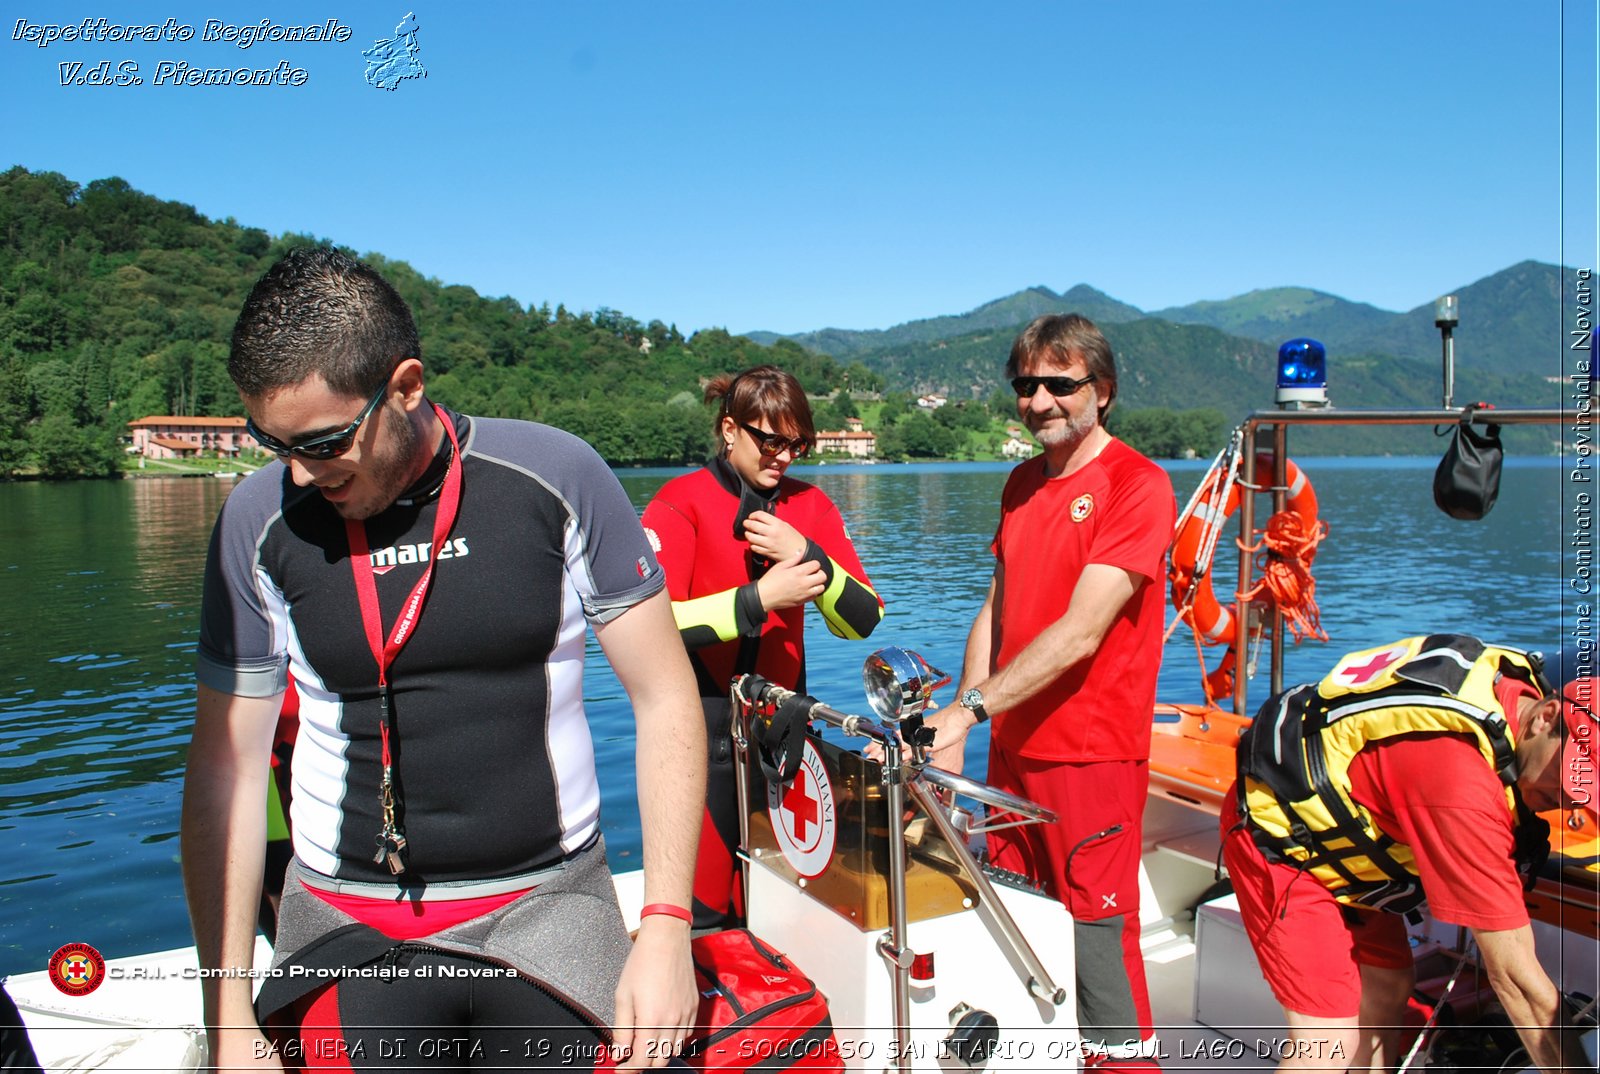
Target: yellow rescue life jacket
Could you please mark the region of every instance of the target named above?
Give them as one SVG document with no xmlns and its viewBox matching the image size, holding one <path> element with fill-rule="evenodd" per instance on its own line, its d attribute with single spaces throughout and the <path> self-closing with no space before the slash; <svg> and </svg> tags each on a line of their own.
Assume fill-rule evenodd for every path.
<svg viewBox="0 0 1600 1074">
<path fill-rule="evenodd" d="M 1378 829 L 1368 811 L 1350 797 L 1349 769 L 1355 755 L 1369 743 L 1410 733 L 1451 732 L 1472 736 L 1484 758 L 1506 786 L 1507 810 L 1517 819 L 1515 741 L 1494 689 L 1498 676 L 1507 673 L 1543 687 L 1538 656 L 1490 645 L 1466 635 L 1431 635 L 1346 655 L 1322 682 L 1294 687 L 1270 699 L 1259 711 L 1237 748 L 1239 808 L 1255 841 L 1268 858 L 1308 871 L 1342 903 L 1399 913 L 1414 911 L 1424 900 L 1412 850 Z"/>
</svg>

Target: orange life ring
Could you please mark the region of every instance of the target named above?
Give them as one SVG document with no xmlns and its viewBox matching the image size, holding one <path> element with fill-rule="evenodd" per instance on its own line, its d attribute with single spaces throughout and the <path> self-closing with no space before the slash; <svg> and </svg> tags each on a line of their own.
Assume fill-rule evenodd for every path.
<svg viewBox="0 0 1600 1074">
<path fill-rule="evenodd" d="M 1214 592 L 1210 572 L 1196 580 L 1195 567 L 1205 532 L 1214 520 L 1220 525 L 1238 509 L 1242 484 L 1237 481 L 1233 484 L 1218 516 L 1224 473 L 1219 468 L 1208 475 L 1193 510 L 1183 521 L 1175 535 L 1168 574 L 1172 601 L 1180 616 L 1206 645 L 1227 643 L 1234 649 L 1240 641 L 1232 608 L 1219 603 Z M 1307 533 L 1317 530 L 1318 501 L 1310 480 L 1290 458 L 1285 462 L 1285 483 L 1287 490 L 1287 509 L 1299 515 Z M 1258 486 L 1271 477 L 1274 457 L 1269 453 L 1259 453 L 1255 461 Z M 1231 662 L 1226 659 L 1227 669 L 1231 673 Z M 1225 670 L 1220 667 L 1214 676 Z"/>
</svg>

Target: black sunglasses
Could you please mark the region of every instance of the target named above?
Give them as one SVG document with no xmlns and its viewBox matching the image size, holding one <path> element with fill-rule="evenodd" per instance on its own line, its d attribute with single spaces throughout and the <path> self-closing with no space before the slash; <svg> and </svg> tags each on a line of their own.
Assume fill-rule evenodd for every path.
<svg viewBox="0 0 1600 1074">
<path fill-rule="evenodd" d="M 792 458 L 800 458 L 806 455 L 810 449 L 810 442 L 802 437 L 788 438 L 779 434 L 766 432 L 743 422 L 738 422 L 741 428 L 754 438 L 762 455 L 766 457 L 775 457 L 787 448 L 790 452 Z"/>
<path fill-rule="evenodd" d="M 1020 376 L 1012 379 L 1011 384 L 1018 397 L 1031 399 L 1036 393 L 1039 386 L 1043 385 L 1052 396 L 1067 397 L 1073 395 L 1083 387 L 1095 381 L 1097 376 L 1092 373 L 1081 379 L 1064 376 Z"/>
<path fill-rule="evenodd" d="M 323 461 L 341 456 L 349 451 L 361 426 L 385 396 L 389 387 L 390 377 L 386 377 L 368 403 L 351 423 L 343 429 L 293 445 L 286 444 L 264 433 L 247 417 L 246 431 L 266 450 L 282 459 L 292 455 L 315 461 Z"/>
</svg>

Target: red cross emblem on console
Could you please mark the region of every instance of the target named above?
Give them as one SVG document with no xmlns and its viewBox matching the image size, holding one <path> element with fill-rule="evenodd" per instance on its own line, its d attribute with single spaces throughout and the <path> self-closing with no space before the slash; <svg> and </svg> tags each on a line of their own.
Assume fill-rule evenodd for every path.
<svg viewBox="0 0 1600 1074">
<path fill-rule="evenodd" d="M 810 781 L 809 774 L 802 768 L 784 795 L 782 806 L 784 812 L 793 817 L 791 830 L 797 842 L 803 846 L 809 845 L 812 840 L 807 831 L 808 825 L 814 825 L 818 818 L 818 800 L 806 786 Z"/>
<path fill-rule="evenodd" d="M 769 785 L 767 806 L 776 842 L 784 857 L 802 878 L 819 876 L 831 862 L 836 842 L 838 825 L 833 787 L 827 767 L 815 744 L 808 739 L 804 744 L 799 768 L 790 784 L 782 789 Z"/>
</svg>

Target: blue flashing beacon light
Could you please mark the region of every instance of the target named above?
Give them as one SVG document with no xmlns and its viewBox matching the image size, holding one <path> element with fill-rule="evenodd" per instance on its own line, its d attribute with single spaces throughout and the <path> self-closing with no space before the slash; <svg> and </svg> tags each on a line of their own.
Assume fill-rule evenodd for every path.
<svg viewBox="0 0 1600 1074">
<path fill-rule="evenodd" d="M 1297 338 L 1283 343 L 1278 354 L 1276 403 L 1282 408 L 1293 409 L 1326 407 L 1328 403 L 1326 387 L 1327 381 L 1325 348 L 1320 342 L 1309 338 Z"/>
</svg>

